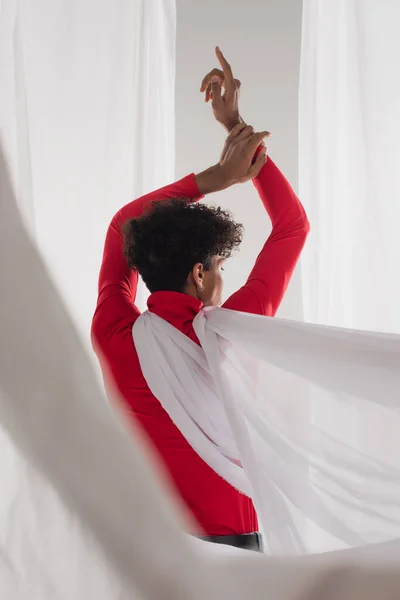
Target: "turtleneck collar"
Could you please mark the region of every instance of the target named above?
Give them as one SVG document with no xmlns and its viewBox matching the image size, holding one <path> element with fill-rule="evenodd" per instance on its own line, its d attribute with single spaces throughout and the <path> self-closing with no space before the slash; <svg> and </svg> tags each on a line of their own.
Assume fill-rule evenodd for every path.
<svg viewBox="0 0 400 600">
<path fill-rule="evenodd" d="M 191 324 L 193 320 L 203 307 L 203 303 L 199 300 L 187 294 L 177 292 L 165 291 L 160 291 L 150 295 L 147 303 L 149 311 L 164 319 L 182 331 L 186 329 L 185 325 Z"/>
</svg>

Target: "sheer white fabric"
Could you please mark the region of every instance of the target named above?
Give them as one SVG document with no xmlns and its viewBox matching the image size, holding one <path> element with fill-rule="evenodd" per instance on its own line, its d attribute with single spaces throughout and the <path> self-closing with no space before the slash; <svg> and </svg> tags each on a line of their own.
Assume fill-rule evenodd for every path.
<svg viewBox="0 0 400 600">
<path fill-rule="evenodd" d="M 149 312 L 144 313 L 134 325 L 133 335 L 143 373 L 150 388 L 195 450 L 214 470 L 239 490 L 253 498 L 263 526 L 268 552 L 275 554 L 301 553 L 364 545 L 400 537 L 400 336 L 353 331 L 278 320 L 221 309 L 205 309 L 195 319 L 194 328 L 201 343 L 200 347 L 164 320 Z M 314 403 L 329 417 L 330 431 L 326 430 L 307 417 Z M 351 425 L 354 419 L 358 424 L 358 437 L 354 439 Z M 370 435 L 370 423 L 374 423 L 375 438 Z"/>
<path fill-rule="evenodd" d="M 400 52 L 400 39 L 397 25 L 400 20 L 400 3 L 395 0 L 303 0 L 303 21 L 299 101 L 299 193 L 312 225 L 312 231 L 302 258 L 302 284 L 305 321 L 368 330 L 400 333 L 400 280 L 398 276 L 400 259 L 399 228 L 400 218 L 400 144 L 400 78 L 393 75 L 397 71 Z"/>
<path fill-rule="evenodd" d="M 174 156 L 175 0 L 0 0 L 0 124 L 4 149 L 8 156 L 19 204 L 29 228 L 34 235 L 60 289 L 76 319 L 85 339 L 89 339 L 89 328 L 96 300 L 97 280 L 106 230 L 113 214 L 132 199 L 166 184 L 174 178 Z M 143 288 L 139 288 L 138 305 L 145 304 Z"/>
<path fill-rule="evenodd" d="M 297 560 L 271 559 L 251 553 L 242 554 L 222 547 L 195 540 L 191 544 L 179 528 L 184 526 L 170 501 L 168 491 L 155 482 L 150 461 L 143 458 L 134 429 L 127 430 L 112 415 L 75 328 L 52 284 L 36 249 L 23 228 L 5 171 L 0 149 L 0 276 L 2 283 L 2 301 L 0 307 L 0 440 L 2 489 L 0 512 L 0 597 L 15 600 L 86 600 L 93 598 L 97 600 L 218 600 L 222 597 L 234 600 L 250 597 L 254 600 L 327 600 L 397 600 L 400 596 L 400 543 L 385 544 L 350 553 L 346 552 Z"/>
</svg>

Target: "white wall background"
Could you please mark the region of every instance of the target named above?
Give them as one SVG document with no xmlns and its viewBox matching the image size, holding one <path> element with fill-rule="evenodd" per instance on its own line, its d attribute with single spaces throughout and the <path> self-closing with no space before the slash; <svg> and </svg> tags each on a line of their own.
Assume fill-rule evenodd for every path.
<svg viewBox="0 0 400 600">
<path fill-rule="evenodd" d="M 224 131 L 213 119 L 210 106 L 205 104 L 199 90 L 201 79 L 206 72 L 216 65 L 214 46 L 219 44 L 233 66 L 235 75 L 242 81 L 242 112 L 244 119 L 256 127 L 270 130 L 273 135 L 269 143 L 269 152 L 296 190 L 298 175 L 298 92 L 301 34 L 302 0 L 201 0 L 177 0 L 176 141 L 176 177 L 205 168 L 216 162 L 224 139 Z M 246 233 L 240 253 L 231 260 L 226 272 L 226 296 L 236 289 L 245 279 L 270 230 L 269 220 L 256 193 L 251 184 L 232 188 L 215 196 L 212 200 L 233 211 L 235 217 L 245 225 Z M 300 276 L 298 267 L 281 309 L 280 316 L 296 319 L 303 319 Z"/>
</svg>

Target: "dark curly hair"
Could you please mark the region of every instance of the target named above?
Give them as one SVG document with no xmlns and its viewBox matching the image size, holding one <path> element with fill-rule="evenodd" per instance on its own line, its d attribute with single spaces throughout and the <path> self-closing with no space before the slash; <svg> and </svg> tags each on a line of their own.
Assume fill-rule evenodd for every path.
<svg viewBox="0 0 400 600">
<path fill-rule="evenodd" d="M 129 267 L 138 271 L 150 292 L 163 291 L 183 292 L 189 274 L 196 263 L 201 263 L 207 271 L 211 266 L 212 256 L 230 257 L 234 249 L 240 244 L 243 234 L 243 227 L 234 221 L 230 213 L 218 207 L 212 207 L 201 203 L 191 204 L 188 199 L 178 198 L 173 200 L 154 202 L 148 212 L 139 217 L 126 222 L 123 228 L 124 242 L 124 251 Z"/>
</svg>

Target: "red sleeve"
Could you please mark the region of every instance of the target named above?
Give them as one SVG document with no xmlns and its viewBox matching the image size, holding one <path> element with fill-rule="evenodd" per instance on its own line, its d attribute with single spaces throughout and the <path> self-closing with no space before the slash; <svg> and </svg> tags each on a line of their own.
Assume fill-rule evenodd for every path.
<svg viewBox="0 0 400 600">
<path fill-rule="evenodd" d="M 156 201 L 161 201 L 176 198 L 188 198 L 194 201 L 202 198 L 198 188 L 194 173 L 175 183 L 137 199 L 123 207 L 113 218 L 107 232 L 105 243 L 102 263 L 99 277 L 97 306 L 92 325 L 92 334 L 104 353 L 104 343 L 109 336 L 116 331 L 120 333 L 125 328 L 130 334 L 133 323 L 140 313 L 134 304 L 137 290 L 138 277 L 136 272 L 130 269 L 123 254 L 123 244 L 122 227 L 127 220 L 140 216 L 146 208 Z"/>
<path fill-rule="evenodd" d="M 309 231 L 309 223 L 304 209 L 289 183 L 269 157 L 259 176 L 253 181 L 272 223 L 272 231 L 257 259 L 255 264 L 245 285 L 230 297 L 223 306 L 225 308 L 269 316 L 274 316 L 279 307 L 304 245 Z"/>
</svg>

